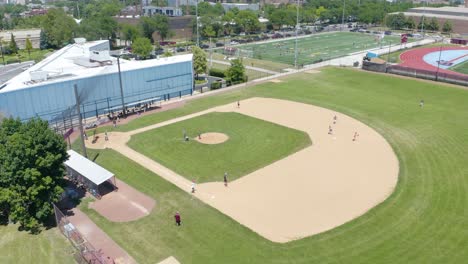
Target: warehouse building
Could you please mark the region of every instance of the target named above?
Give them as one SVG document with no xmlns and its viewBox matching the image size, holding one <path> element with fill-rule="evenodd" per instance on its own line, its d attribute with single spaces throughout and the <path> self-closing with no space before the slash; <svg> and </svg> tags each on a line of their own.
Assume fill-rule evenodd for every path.
<svg viewBox="0 0 468 264">
<path fill-rule="evenodd" d="M 71 44 L 54 53 L 42 61 L 6 82 L 0 86 L 0 113 L 4 116 L 10 116 L 26 120 L 36 116 L 49 121 L 53 125 L 65 127 L 67 122 L 77 118 L 78 110 L 76 106 L 78 101 L 82 118 L 96 117 L 120 111 L 127 108 L 143 104 L 148 104 L 193 93 L 193 77 L 192 54 L 140 61 L 130 61 L 109 56 L 109 40 L 87 42 L 83 39 L 76 39 L 75 44 Z M 74 96 L 76 84 L 78 96 Z"/>
</svg>

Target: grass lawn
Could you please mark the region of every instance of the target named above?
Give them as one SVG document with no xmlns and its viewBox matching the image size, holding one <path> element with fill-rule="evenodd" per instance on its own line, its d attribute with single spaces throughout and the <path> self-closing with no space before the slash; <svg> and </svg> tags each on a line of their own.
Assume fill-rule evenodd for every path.
<svg viewBox="0 0 468 264">
<path fill-rule="evenodd" d="M 30 54 L 25 50 L 19 50 L 19 59 L 17 54 L 4 55 L 4 60 L 6 64 L 12 63 L 14 62 L 18 62 L 18 59 L 22 61 L 35 60 L 33 61 L 38 62 L 44 59 L 46 54 L 54 52 L 50 50 L 46 50 L 34 49 L 35 50 L 31 50 Z M 3 60 L 0 62 L 3 63 Z"/>
<path fill-rule="evenodd" d="M 71 245 L 59 231 L 57 228 L 42 231 L 39 235 L 32 235 L 27 232 L 20 232 L 17 225 L 7 225 L 9 226 L 0 225 L 0 263 L 22 263 L 26 264 L 33 263 L 53 263 L 62 264 L 75 262 L 71 254 L 72 252 Z"/>
<path fill-rule="evenodd" d="M 284 72 L 282 71 L 287 68 L 291 68 L 291 65 L 283 63 L 265 60 L 261 60 L 253 58 L 247 58 L 245 57 L 241 59 L 245 66 L 249 66 L 256 67 L 272 71 L 280 72 Z M 228 60 L 224 60 L 225 55 L 218 53 L 213 52 L 213 60 L 219 60 L 226 61 Z M 220 52 L 222 50 L 216 50 L 216 52 Z"/>
<path fill-rule="evenodd" d="M 159 162 L 190 180 L 195 179 L 197 183 L 222 181 L 224 172 L 228 172 L 230 181 L 236 179 L 285 157 L 311 144 L 309 136 L 303 132 L 237 113 L 211 113 L 132 136 L 128 145 L 139 152 Z M 200 143 L 194 140 L 187 142 L 183 141 L 183 133 L 184 129 L 190 138 L 196 137 L 198 133 L 213 132 L 223 133 L 229 136 L 229 140 L 221 144 L 211 145 Z"/>
<path fill-rule="evenodd" d="M 245 68 L 245 73 L 248 77 L 248 79 L 249 81 L 265 77 L 270 76 L 271 76 L 271 74 L 263 72 L 253 70 Z M 226 71 L 230 66 L 229 65 L 221 64 L 213 62 L 212 64 L 212 68 L 215 68 Z M 209 65 L 209 62 L 208 63 Z"/>
<path fill-rule="evenodd" d="M 376 41 L 376 35 L 347 32 L 333 32 L 313 35 L 303 38 L 298 38 L 298 65 L 304 64 L 305 65 L 314 63 L 320 60 L 327 60 L 343 56 L 351 53 L 379 47 L 380 43 Z M 260 60 L 266 60 L 290 65 L 294 65 L 295 51 L 294 53 L 295 40 L 291 39 L 283 40 L 279 39 L 278 41 L 256 44 L 248 44 L 235 46 L 240 50 L 242 55 Z M 400 43 L 400 36 L 386 36 L 383 40 L 382 46 L 386 46 L 390 43 Z"/>
<path fill-rule="evenodd" d="M 399 180 L 395 192 L 384 202 L 364 215 L 337 228 L 321 234 L 284 244 L 273 243 L 260 237 L 248 229 L 157 176 L 139 166 L 112 150 L 101 150 L 96 161 L 114 173 L 119 178 L 156 199 L 158 205 L 148 217 L 130 223 L 110 223 L 90 209 L 85 210 L 95 222 L 141 263 L 154 263 L 172 255 L 183 263 L 398 263 L 466 263 L 468 256 L 468 154 L 468 112 L 468 91 L 438 84 L 358 71 L 336 68 L 327 68 L 316 74 L 301 74 L 288 77 L 281 83 L 268 83 L 190 102 L 182 108 L 156 114 L 145 121 L 133 121 L 123 129 L 142 126 L 151 121 L 160 121 L 251 96 L 261 96 L 285 99 L 317 105 L 347 114 L 372 126 L 388 140 L 399 158 L 400 166 Z M 184 223 L 180 228 L 173 225 L 173 214 L 177 209 L 181 212 Z M 422 110 L 418 105 L 421 98 L 426 102 Z M 93 156 L 98 152 L 90 151 Z"/>
</svg>

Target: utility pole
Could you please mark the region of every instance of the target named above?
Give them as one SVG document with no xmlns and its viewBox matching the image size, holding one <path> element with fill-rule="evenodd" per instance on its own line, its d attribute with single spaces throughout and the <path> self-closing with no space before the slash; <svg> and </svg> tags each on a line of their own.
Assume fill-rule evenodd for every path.
<svg viewBox="0 0 468 264">
<path fill-rule="evenodd" d="M 342 25 L 340 31 L 343 31 L 344 29 L 344 24 L 345 10 L 345 0 L 343 0 L 343 5 L 342 20 Z"/>
<path fill-rule="evenodd" d="M 87 153 L 85 143 L 83 126 L 82 121 L 80 106 L 80 98 L 78 94 L 78 88 L 76 84 L 74 84 L 74 90 L 76 102 L 76 108 L 78 115 L 79 122 L 79 126 L 81 146 L 84 157 L 88 158 L 87 157 Z"/>
<path fill-rule="evenodd" d="M 298 54 L 298 37 L 299 19 L 299 0 L 297 0 L 296 3 L 296 22 L 295 39 L 295 56 L 294 65 L 297 70 L 298 67 L 298 62 L 297 64 Z"/>
<path fill-rule="evenodd" d="M 199 42 L 199 31 L 198 16 L 198 0 L 197 0 L 196 5 L 196 36 L 197 34 L 196 39 L 197 37 L 196 42 L 196 46 L 199 47 L 200 47 Z"/>
<path fill-rule="evenodd" d="M 124 100 L 124 96 L 122 80 L 121 74 L 120 61 L 120 56 L 118 56 L 117 59 L 118 71 L 119 81 L 121 97 L 122 111 L 124 117 L 126 117 L 126 113 Z"/>
<path fill-rule="evenodd" d="M 438 81 L 438 75 L 440 67 L 441 56 L 443 47 L 441 44 L 440 48 L 439 53 L 438 65 L 437 63 L 436 79 L 434 80 Z"/>
</svg>

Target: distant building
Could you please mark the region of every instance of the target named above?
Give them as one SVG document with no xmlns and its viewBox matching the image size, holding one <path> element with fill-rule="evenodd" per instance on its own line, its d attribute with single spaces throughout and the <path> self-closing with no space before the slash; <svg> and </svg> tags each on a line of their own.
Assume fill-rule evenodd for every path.
<svg viewBox="0 0 468 264">
<path fill-rule="evenodd" d="M 11 38 L 12 33 L 15 38 L 15 40 L 17 44 L 20 49 L 24 49 L 25 47 L 25 43 L 27 38 L 29 38 L 32 43 L 33 48 L 39 48 L 40 46 L 40 34 L 41 30 L 39 29 L 30 29 L 26 30 L 18 30 L 0 31 L 0 41 L 4 42 L 9 43 Z"/>
<path fill-rule="evenodd" d="M 143 7 L 143 15 L 148 16 L 152 16 L 158 14 L 160 14 L 173 17 L 174 16 L 183 16 L 183 12 L 182 12 L 181 8 L 175 7 L 164 7 L 150 6 L 147 6 Z"/>
<path fill-rule="evenodd" d="M 24 120 L 37 117 L 47 120 L 58 129 L 69 127 L 72 120 L 77 120 L 76 99 L 73 86 L 77 85 L 82 117 L 87 118 L 122 111 L 123 100 L 126 109 L 193 93 L 193 77 L 192 54 L 181 55 L 165 58 L 140 61 L 134 61 L 122 59 L 118 60 L 109 55 L 110 51 L 109 40 L 104 40 L 87 42 L 83 39 L 75 39 L 76 43 L 68 45 L 6 82 L 0 86 L 0 112 L 5 116 L 10 116 Z M 120 77 L 122 82 L 122 91 L 119 83 Z"/>
<path fill-rule="evenodd" d="M 234 8 L 236 8 L 240 10 L 247 10 L 258 11 L 260 6 L 259 3 L 253 3 L 249 4 L 245 3 L 221 3 L 221 4 L 226 12 Z M 212 3 L 210 2 L 211 5 L 215 5 L 217 3 Z"/>
</svg>

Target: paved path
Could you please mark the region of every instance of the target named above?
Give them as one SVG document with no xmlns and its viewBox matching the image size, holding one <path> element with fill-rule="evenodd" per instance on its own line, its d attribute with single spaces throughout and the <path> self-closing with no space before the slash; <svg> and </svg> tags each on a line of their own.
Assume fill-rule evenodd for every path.
<svg viewBox="0 0 468 264">
<path fill-rule="evenodd" d="M 73 215 L 66 217 L 92 245 L 98 250 L 101 249 L 105 256 L 108 256 L 114 259 L 115 263 L 122 264 L 132 264 L 137 263 L 130 255 L 117 244 L 103 231 L 85 214 L 80 210 L 76 208 L 72 209 Z"/>
<path fill-rule="evenodd" d="M 248 66 L 245 65 L 245 68 L 248 69 L 253 70 L 270 74 L 274 75 L 279 73 L 279 72 L 268 70 L 263 68 Z M 231 63 L 229 62 L 217 60 L 212 59 L 211 61 L 215 63 L 226 65 L 231 65 Z"/>
</svg>

